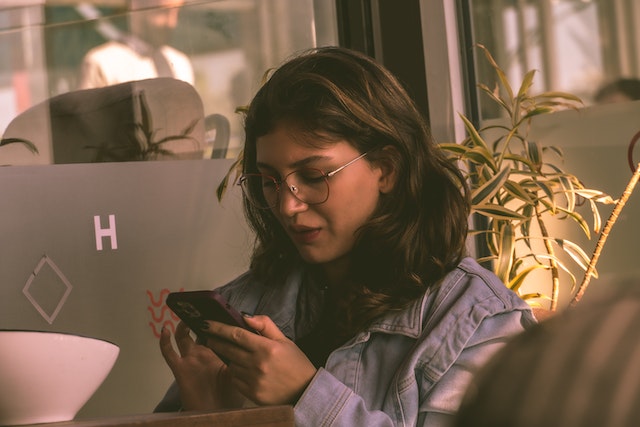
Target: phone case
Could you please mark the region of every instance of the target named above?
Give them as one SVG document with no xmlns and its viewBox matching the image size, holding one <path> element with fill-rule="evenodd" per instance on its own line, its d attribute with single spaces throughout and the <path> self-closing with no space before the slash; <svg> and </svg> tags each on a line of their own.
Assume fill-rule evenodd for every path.
<svg viewBox="0 0 640 427">
<path fill-rule="evenodd" d="M 231 307 L 221 294 L 215 291 L 207 290 L 195 291 L 173 292 L 168 295 L 166 301 L 168 307 L 186 323 L 192 331 L 199 335 L 202 331 L 205 320 L 211 320 L 221 322 L 229 325 L 241 327 L 255 333 L 258 333 L 247 325 L 241 313 Z"/>
</svg>

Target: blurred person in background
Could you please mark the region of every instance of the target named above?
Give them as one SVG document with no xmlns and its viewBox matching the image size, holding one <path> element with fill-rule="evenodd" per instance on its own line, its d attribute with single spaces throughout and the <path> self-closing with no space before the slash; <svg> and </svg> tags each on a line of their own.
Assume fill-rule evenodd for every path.
<svg viewBox="0 0 640 427">
<path fill-rule="evenodd" d="M 640 289 L 637 279 L 630 278 L 620 283 L 610 284 L 595 297 L 548 319 L 516 336 L 494 356 L 472 381 L 462 402 L 454 427 L 635 427 L 640 425 Z"/>
<path fill-rule="evenodd" d="M 172 77 L 194 85 L 194 74 L 190 60 L 184 53 L 168 45 L 178 22 L 178 13 L 185 0 L 129 0 L 130 22 L 130 34 L 124 34 L 115 30 L 109 41 L 90 50 L 82 60 L 79 88 L 83 89 L 107 86 L 125 82 L 160 77 Z"/>
<path fill-rule="evenodd" d="M 640 79 L 632 78 L 620 78 L 604 85 L 599 89 L 594 96 L 595 103 L 600 104 L 623 102 L 631 101 L 640 99 Z"/>
</svg>

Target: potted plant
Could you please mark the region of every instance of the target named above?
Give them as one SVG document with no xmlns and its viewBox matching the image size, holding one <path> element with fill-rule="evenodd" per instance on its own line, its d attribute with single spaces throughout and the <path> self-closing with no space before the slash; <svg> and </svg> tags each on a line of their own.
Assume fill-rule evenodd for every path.
<svg viewBox="0 0 640 427">
<path fill-rule="evenodd" d="M 152 113 L 143 90 L 132 97 L 140 112 L 140 120 L 121 124 L 125 130 L 122 140 L 117 140 L 97 145 L 86 145 L 85 148 L 96 150 L 95 162 L 134 161 L 156 160 L 164 158 L 173 158 L 177 157 L 175 153 L 164 146 L 171 142 L 190 142 L 196 150 L 200 145 L 197 139 L 191 135 L 200 119 L 195 119 L 189 122 L 185 128 L 178 134 L 157 138 L 158 129 L 154 128 Z"/>
<path fill-rule="evenodd" d="M 530 138 L 528 133 L 531 122 L 535 117 L 564 109 L 582 107 L 582 101 L 572 94 L 561 92 L 546 92 L 532 96 L 531 91 L 535 70 L 526 73 L 517 92 L 510 86 L 505 74 L 485 47 L 477 45 L 496 72 L 497 80 L 495 89 L 479 83 L 478 88 L 498 105 L 505 116 L 500 120 L 477 128 L 466 116 L 460 115 L 468 135 L 461 143 L 445 143 L 439 144 L 453 161 L 462 162 L 472 193 L 472 213 L 481 219 L 471 232 L 486 246 L 486 253 L 479 256 L 479 261 L 489 265 L 505 284 L 534 306 L 541 306 L 540 301 L 548 298 L 550 312 L 558 308 L 560 286 L 566 281 L 572 295 L 571 305 L 578 302 L 591 277 L 597 277 L 596 263 L 607 236 L 635 183 L 633 178 L 603 230 L 600 209 L 602 204 L 617 203 L 613 198 L 599 190 L 586 187 L 583 180 L 562 168 L 563 154 L 559 147 L 547 146 Z M 590 256 L 577 244 L 561 236 L 550 234 L 548 223 L 558 221 L 578 228 L 590 239 L 592 233 L 602 232 L 594 253 Z M 523 284 L 536 280 L 540 283 L 540 272 L 549 279 L 533 289 L 552 289 L 549 294 L 541 290 L 522 292 Z M 585 276 L 578 287 L 579 271 Z"/>
</svg>

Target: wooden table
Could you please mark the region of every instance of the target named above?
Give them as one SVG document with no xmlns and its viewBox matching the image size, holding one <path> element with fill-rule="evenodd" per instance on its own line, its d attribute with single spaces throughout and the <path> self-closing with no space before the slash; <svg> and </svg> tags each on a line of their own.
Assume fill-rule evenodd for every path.
<svg viewBox="0 0 640 427">
<path fill-rule="evenodd" d="M 272 427 L 294 427 L 293 408 L 290 406 L 268 406 L 226 411 L 210 412 L 192 412 L 147 414 L 109 418 L 26 425 L 19 427 L 242 427 L 249 426 Z"/>
</svg>

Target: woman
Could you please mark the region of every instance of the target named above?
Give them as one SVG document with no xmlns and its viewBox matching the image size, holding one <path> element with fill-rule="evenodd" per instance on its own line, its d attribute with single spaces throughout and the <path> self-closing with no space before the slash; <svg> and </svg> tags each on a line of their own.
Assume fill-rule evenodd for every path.
<svg viewBox="0 0 640 427">
<path fill-rule="evenodd" d="M 162 332 L 161 350 L 177 381 L 157 410 L 169 410 L 178 408 L 177 390 L 184 409 L 221 409 L 241 405 L 244 398 L 257 405 L 293 404 L 297 425 L 319 426 L 446 425 L 456 410 L 472 374 L 510 336 L 535 322 L 527 305 L 493 275 L 465 256 L 469 205 L 465 184 L 457 168 L 440 153 L 415 105 L 396 79 L 386 70 L 366 56 L 345 49 L 329 47 L 312 50 L 290 60 L 273 73 L 250 104 L 245 121 L 244 174 L 240 180 L 244 192 L 246 215 L 257 236 L 249 272 L 219 289 L 234 307 L 248 314 L 245 321 L 261 335 L 209 321 L 207 346 L 194 344 L 183 324 L 176 330 L 177 353 L 167 331 Z"/>
</svg>

